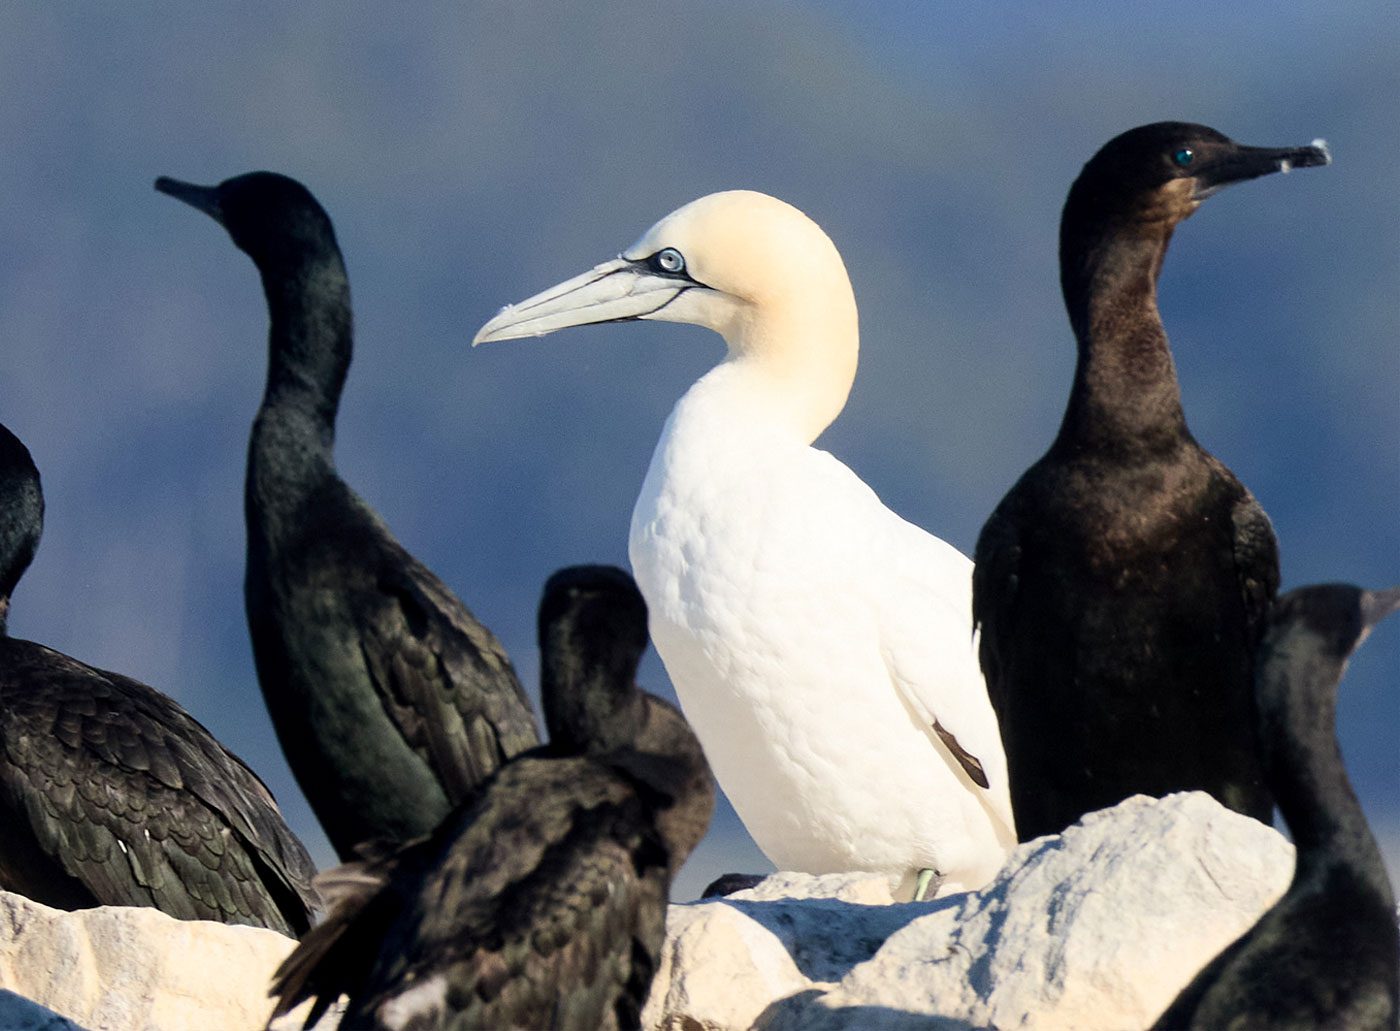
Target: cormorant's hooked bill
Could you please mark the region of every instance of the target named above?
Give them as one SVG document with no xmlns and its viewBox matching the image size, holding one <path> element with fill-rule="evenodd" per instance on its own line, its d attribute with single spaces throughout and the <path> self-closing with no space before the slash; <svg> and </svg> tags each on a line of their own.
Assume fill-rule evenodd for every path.
<svg viewBox="0 0 1400 1031">
<path fill-rule="evenodd" d="M 1061 234 L 1114 226 L 1122 214 L 1134 223 L 1146 215 L 1149 224 L 1165 213 L 1172 225 L 1186 217 L 1205 199 L 1229 185 L 1278 172 L 1330 164 L 1331 157 L 1325 142 L 1319 138 L 1302 147 L 1259 147 L 1243 145 L 1211 127 L 1194 123 L 1169 121 L 1148 124 L 1125 131 L 1104 144 L 1079 173 L 1067 199 Z M 1189 199 L 1187 207 L 1177 208 L 1176 200 Z M 1158 201 L 1171 199 L 1165 208 L 1158 211 Z"/>
<path fill-rule="evenodd" d="M 1220 153 L 1206 155 L 1192 171 L 1196 184 L 1194 199 L 1204 199 L 1227 185 L 1278 172 L 1286 173 L 1294 168 L 1326 166 L 1331 162 L 1330 152 L 1323 140 L 1315 140 L 1312 145 L 1303 147 L 1277 148 L 1254 147 L 1235 144 Z M 1193 155 L 1192 149 L 1182 147 L 1172 157 L 1179 167 L 1190 168 L 1190 158 L 1185 165 L 1180 158 L 1182 154 Z"/>
<path fill-rule="evenodd" d="M 1389 589 L 1363 592 L 1360 601 L 1360 606 L 1363 629 L 1360 637 L 1356 643 L 1357 648 L 1376 624 L 1391 614 L 1400 610 L 1400 586 Z"/>
<path fill-rule="evenodd" d="M 155 180 L 154 186 L 156 190 L 178 199 L 203 212 L 222 225 L 223 219 L 217 187 L 203 186 L 186 182 L 169 177 L 161 176 Z"/>
</svg>

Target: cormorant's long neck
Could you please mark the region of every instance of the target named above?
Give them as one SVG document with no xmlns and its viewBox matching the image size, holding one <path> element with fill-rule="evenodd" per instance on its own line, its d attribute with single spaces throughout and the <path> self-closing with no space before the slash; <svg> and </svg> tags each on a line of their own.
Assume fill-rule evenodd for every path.
<svg viewBox="0 0 1400 1031">
<path fill-rule="evenodd" d="M 339 254 L 331 250 L 288 271 L 262 270 L 270 320 L 268 377 L 262 404 L 254 424 L 250 448 L 247 490 L 250 507 L 256 501 L 265 508 L 292 504 L 334 471 L 333 449 L 336 413 L 352 355 L 352 319 L 348 280 Z"/>
<path fill-rule="evenodd" d="M 642 715 L 640 691 L 634 686 L 638 659 L 590 653 L 590 643 L 567 639 L 567 630 L 556 630 L 553 646 L 544 649 L 541 667 L 541 697 L 551 746 L 567 754 L 600 754 L 634 742 Z"/>
<path fill-rule="evenodd" d="M 300 265 L 294 272 L 285 274 L 263 271 L 263 282 L 270 315 L 268 379 L 263 406 L 297 407 L 322 426 L 327 446 L 333 442 L 334 422 L 352 354 L 352 320 L 348 279 L 340 255 L 332 250 Z"/>
<path fill-rule="evenodd" d="M 1186 431 L 1177 378 L 1167 338 L 1157 306 L 1156 285 L 1173 227 L 1166 221 L 1086 222 L 1068 204 L 1061 230 L 1061 279 L 1065 302 L 1078 345 L 1078 357 L 1073 388 L 1057 443 L 1083 447 L 1111 446 L 1145 450 L 1174 446 Z"/>
<path fill-rule="evenodd" d="M 1314 656 L 1298 663 L 1291 677 L 1273 668 L 1261 674 L 1260 712 L 1262 741 L 1267 742 L 1263 757 L 1266 780 L 1288 825 L 1297 849 L 1297 862 L 1300 876 L 1319 866 L 1342 864 L 1358 880 L 1368 884 L 1393 908 L 1393 896 L 1382 857 L 1343 765 L 1335 730 L 1335 690 L 1319 689 L 1317 681 L 1326 677 L 1334 686 L 1341 673 L 1334 665 Z"/>
</svg>

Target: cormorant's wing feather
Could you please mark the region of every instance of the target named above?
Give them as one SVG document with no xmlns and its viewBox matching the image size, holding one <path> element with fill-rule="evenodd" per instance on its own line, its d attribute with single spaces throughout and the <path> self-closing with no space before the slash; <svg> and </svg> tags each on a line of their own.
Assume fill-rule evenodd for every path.
<svg viewBox="0 0 1400 1031">
<path fill-rule="evenodd" d="M 1234 561 L 1241 594 L 1244 602 L 1247 633 L 1251 645 L 1257 645 L 1262 636 L 1271 605 L 1280 585 L 1279 555 L 1277 540 L 1268 516 L 1247 489 L 1241 488 L 1245 494 L 1232 509 Z"/>
<path fill-rule="evenodd" d="M 317 875 L 314 883 L 325 901 L 326 917 L 307 933 L 274 973 L 268 994 L 278 999 L 273 1017 L 288 1011 L 307 998 L 315 1001 L 302 1026 L 310 1029 L 339 998 L 364 986 L 374 960 L 377 946 L 394 922 L 406 900 L 402 893 L 392 890 L 392 882 L 399 876 L 407 883 L 420 855 L 436 853 L 428 838 L 390 848 L 375 845 L 368 850 L 375 854 L 363 860 L 346 863 Z"/>
<path fill-rule="evenodd" d="M 1015 522 L 1006 516 L 1000 505 L 984 524 L 976 544 L 972 582 L 972 612 L 980 666 L 985 678 L 988 696 L 998 715 L 1008 710 L 1001 695 L 1003 684 L 1001 654 L 1003 643 L 1001 636 L 1013 622 L 1019 582 L 1021 547 Z"/>
<path fill-rule="evenodd" d="M 367 592 L 353 605 L 367 670 L 390 716 L 412 748 L 424 756 L 443 781 L 451 804 L 462 803 L 504 760 L 539 743 L 531 706 L 499 641 L 435 575 L 390 540 L 397 559 L 378 563 L 374 590 Z"/>
<path fill-rule="evenodd" d="M 667 857 L 633 782 L 586 759 L 526 760 L 507 765 L 475 802 L 459 810 L 429 839 L 392 858 L 382 887 L 374 887 L 387 871 L 374 860 L 347 875 L 347 898 L 282 967 L 274 987 L 280 1013 L 315 993 L 322 1008 L 343 991 L 353 995 L 345 1020 L 351 1025 L 393 1009 L 397 1019 L 453 1017 L 468 1026 L 625 1026 L 636 1023 L 664 929 Z"/>
<path fill-rule="evenodd" d="M 300 899 L 314 911 L 320 909 L 320 900 L 311 883 L 316 871 L 304 847 L 282 820 L 275 798 L 264 782 L 241 758 L 224 748 L 200 722 L 164 695 L 135 680 L 101 669 L 100 673 L 124 693 L 133 709 L 147 715 L 153 728 L 178 728 L 178 733 L 166 733 L 163 739 L 165 749 L 154 750 L 154 755 L 171 757 L 171 767 L 154 766 L 154 770 L 168 786 L 181 786 L 201 800 L 210 812 L 219 813 L 247 849 L 269 889 L 285 900 Z"/>
<path fill-rule="evenodd" d="M 37 847 L 103 904 L 152 905 L 176 917 L 252 923 L 299 935 L 306 930 L 319 901 L 309 882 L 314 870 L 305 850 L 284 825 L 265 786 L 176 703 L 141 683 L 87 666 L 43 646 L 12 640 L 6 642 L 4 706 L 0 708 L 0 781 L 12 812 L 23 812 Z"/>
</svg>

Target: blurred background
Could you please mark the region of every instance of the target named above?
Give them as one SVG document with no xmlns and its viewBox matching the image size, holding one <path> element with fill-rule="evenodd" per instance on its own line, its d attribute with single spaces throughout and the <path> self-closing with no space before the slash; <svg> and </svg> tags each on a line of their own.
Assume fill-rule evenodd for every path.
<svg viewBox="0 0 1400 1031">
<path fill-rule="evenodd" d="M 469 349 L 470 336 L 497 309 L 614 255 L 662 215 L 703 193 L 742 186 L 780 195 L 817 219 L 844 253 L 862 312 L 862 367 L 845 413 L 819 442 L 853 467 L 898 512 L 970 553 L 984 517 L 1058 429 L 1075 356 L 1059 295 L 1055 249 L 1060 205 L 1079 167 L 1112 135 L 1148 120 L 1200 120 L 1248 144 L 1291 145 L 1327 137 L 1336 165 L 1241 185 L 1214 199 L 1176 234 L 1160 289 L 1192 431 L 1258 495 L 1281 539 L 1285 587 L 1335 579 L 1379 586 L 1400 581 L 1400 25 L 1392 0 L 1126 4 L 766 2 L 538 4 L 506 1 L 467 5 L 249 4 L 218 14 L 182 5 L 5 5 L 0 20 L 0 418 L 28 443 L 43 473 L 48 507 L 44 544 L 15 598 L 10 631 L 139 678 L 174 696 L 267 779 L 321 865 L 334 858 L 282 760 L 257 687 L 242 609 L 245 440 L 265 378 L 265 308 L 255 269 L 213 222 L 151 189 L 160 173 L 205 183 L 263 167 L 301 178 L 332 214 L 353 283 L 358 346 L 338 424 L 342 475 L 505 642 L 527 684 L 536 683 L 535 608 L 544 577 L 566 563 L 625 560 L 629 511 L 667 411 L 688 385 L 723 355 L 720 339 L 696 328 L 645 323 Z M 1400 871 L 1400 625 L 1384 626 L 1357 656 L 1339 701 L 1342 751 L 1393 871 Z M 726 804 L 675 889 L 685 899 L 722 871 L 769 869 Z M 664 669 L 650 656 L 643 683 L 669 694 Z"/>
</svg>

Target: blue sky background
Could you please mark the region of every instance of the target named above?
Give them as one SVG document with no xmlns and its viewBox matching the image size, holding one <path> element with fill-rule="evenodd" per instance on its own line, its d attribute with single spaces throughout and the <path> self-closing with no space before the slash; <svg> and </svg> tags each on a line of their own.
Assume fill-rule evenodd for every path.
<svg viewBox="0 0 1400 1031">
<path fill-rule="evenodd" d="M 1338 578 L 1375 586 L 1400 581 L 1400 32 L 1394 3 L 1068 4 L 825 3 L 419 4 L 248 3 L 221 13 L 180 5 L 6 5 L 0 16 L 0 417 L 29 444 L 43 473 L 49 511 L 44 545 L 16 597 L 10 629 L 168 691 L 264 775 L 321 863 L 332 857 L 280 756 L 255 681 L 241 604 L 243 452 L 265 373 L 265 309 L 254 267 L 213 223 L 150 188 L 159 173 L 207 183 L 262 167 L 301 178 L 332 214 L 352 278 L 359 340 L 338 427 L 343 475 L 504 640 L 527 683 L 536 681 L 533 622 L 539 587 L 553 568 L 580 561 L 624 562 L 629 510 L 667 410 L 723 352 L 719 338 L 688 326 L 605 326 L 471 351 L 470 336 L 496 309 L 615 254 L 660 216 L 707 191 L 744 186 L 783 196 L 822 223 L 844 254 L 862 311 L 862 368 L 845 414 L 821 439 L 902 514 L 969 552 L 986 513 L 1056 432 L 1075 356 L 1059 295 L 1054 248 L 1067 185 L 1103 141 L 1134 124 L 1168 118 L 1206 122 L 1249 144 L 1332 143 L 1336 165 L 1243 185 L 1212 200 L 1176 234 L 1160 290 L 1193 432 L 1250 486 L 1275 521 L 1287 586 Z M 1400 870 L 1400 624 L 1382 628 L 1354 662 L 1339 703 L 1343 751 L 1365 805 Z M 727 806 L 677 888 L 683 898 L 722 871 L 764 866 Z M 670 690 L 653 655 L 644 682 Z"/>
</svg>

